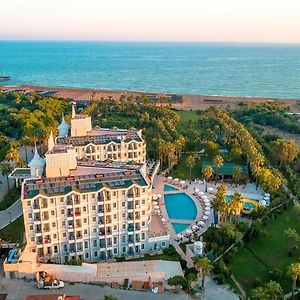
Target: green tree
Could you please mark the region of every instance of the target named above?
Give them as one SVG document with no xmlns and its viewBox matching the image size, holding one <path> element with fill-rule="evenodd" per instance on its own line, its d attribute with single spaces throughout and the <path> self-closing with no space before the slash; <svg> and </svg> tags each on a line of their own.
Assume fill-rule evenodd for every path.
<svg viewBox="0 0 300 300">
<path fill-rule="evenodd" d="M 194 266 L 198 273 L 198 277 L 200 277 L 202 281 L 201 287 L 204 288 L 205 281 L 205 277 L 210 274 L 211 270 L 212 272 L 213 267 L 210 261 L 207 257 L 203 257 L 205 258 L 199 258 L 195 260 L 194 265 Z"/>
<path fill-rule="evenodd" d="M 205 191 L 207 192 L 207 182 L 213 175 L 213 170 L 212 166 L 208 165 L 203 169 L 202 174 L 205 179 L 206 183 L 206 187 Z"/>
<path fill-rule="evenodd" d="M 297 281 L 299 280 L 300 276 L 300 263 L 292 263 L 288 268 L 287 275 L 292 278 L 293 281 L 292 286 L 292 297 L 293 299 L 293 295 L 296 288 Z"/>
<path fill-rule="evenodd" d="M 219 148 L 218 144 L 213 141 L 207 141 L 204 146 L 205 150 L 205 153 L 209 156 L 213 155 L 217 152 Z"/>
<path fill-rule="evenodd" d="M 291 251 L 295 250 L 300 248 L 300 236 L 295 229 L 289 228 L 288 229 L 284 231 L 284 235 L 287 241 L 288 250 Z"/>
<path fill-rule="evenodd" d="M 238 165 L 234 167 L 233 170 L 233 180 L 235 183 L 236 184 L 240 181 L 243 175 L 242 168 Z"/>
<path fill-rule="evenodd" d="M 283 294 L 283 290 L 279 283 L 278 283 L 274 281 L 270 280 L 266 285 L 265 283 L 265 289 L 267 294 L 269 298 L 270 299 L 272 300 L 279 299 L 277 298 Z"/>
<path fill-rule="evenodd" d="M 192 169 L 195 165 L 196 164 L 196 160 L 194 155 L 189 155 L 186 160 L 186 164 L 189 169 L 190 177 L 190 181 L 192 177 Z"/>
<path fill-rule="evenodd" d="M 219 212 L 221 221 L 223 220 L 226 214 L 227 204 L 225 198 L 227 191 L 227 190 L 226 186 L 222 184 L 223 185 L 218 186 L 217 190 L 213 198 L 211 203 L 214 210 Z"/>
<path fill-rule="evenodd" d="M 256 300 L 266 300 L 270 299 L 267 297 L 269 297 L 266 290 L 264 290 L 266 289 L 262 287 L 258 287 L 256 288 L 251 290 L 251 299 Z"/>
<path fill-rule="evenodd" d="M 184 291 L 185 290 L 188 288 L 188 282 L 186 278 L 182 276 L 180 276 L 178 275 L 168 279 L 168 284 L 172 286 L 180 285 Z"/>
<path fill-rule="evenodd" d="M 272 143 L 271 148 L 271 153 L 274 158 L 279 162 L 280 166 L 283 164 L 289 163 L 293 161 L 294 161 L 297 156 L 299 151 L 296 143 L 295 140 L 278 139 Z"/>
</svg>

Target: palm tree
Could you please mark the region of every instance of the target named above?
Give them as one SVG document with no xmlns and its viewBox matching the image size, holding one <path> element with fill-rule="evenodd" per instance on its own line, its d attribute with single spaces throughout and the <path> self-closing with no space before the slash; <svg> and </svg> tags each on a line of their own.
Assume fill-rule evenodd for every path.
<svg viewBox="0 0 300 300">
<path fill-rule="evenodd" d="M 230 216 L 235 215 L 239 215 L 243 204 L 243 198 L 241 194 L 237 192 L 236 191 L 230 200 L 228 204 L 228 212 Z"/>
<path fill-rule="evenodd" d="M 268 300 L 268 295 L 266 291 L 263 287 L 258 287 L 254 289 L 252 289 L 251 294 L 251 299 L 258 300 Z"/>
<path fill-rule="evenodd" d="M 207 257 L 203 257 L 205 258 L 200 258 L 195 261 L 194 266 L 198 273 L 198 276 L 201 277 L 202 281 L 201 289 L 202 288 L 203 290 L 205 281 L 205 276 L 207 276 L 212 271 L 213 267 L 210 261 Z"/>
<path fill-rule="evenodd" d="M 213 173 L 213 169 L 212 166 L 208 165 L 203 169 L 202 173 L 204 178 L 205 178 L 206 184 L 205 192 L 207 192 L 207 183 L 208 179 L 212 177 Z"/>
<path fill-rule="evenodd" d="M 265 283 L 265 289 L 267 294 L 269 298 L 270 299 L 272 300 L 279 299 L 277 298 L 283 294 L 282 286 L 281 288 L 280 284 L 274 281 L 270 280 L 266 285 Z"/>
<path fill-rule="evenodd" d="M 291 299 L 293 299 L 294 291 L 296 288 L 296 284 L 298 280 L 300 277 L 300 263 L 292 263 L 288 268 L 288 270 L 287 275 L 291 277 L 293 281 L 292 288 L 292 295 Z"/>
<path fill-rule="evenodd" d="M 195 157 L 194 155 L 189 155 L 187 158 L 186 163 L 189 168 L 190 177 L 190 181 L 192 177 L 191 171 L 192 173 L 192 168 L 194 167 L 196 162 Z"/>
<path fill-rule="evenodd" d="M 3 162 L 2 162 L 0 166 L 1 172 L 3 176 L 6 176 L 8 190 L 10 191 L 10 188 L 8 175 L 10 174 L 13 169 L 9 162 L 5 161 Z"/>
<path fill-rule="evenodd" d="M 226 186 L 222 184 L 218 187 L 215 195 L 213 198 L 211 203 L 214 210 L 219 212 L 220 216 L 220 220 L 222 220 L 222 216 L 223 217 L 226 210 L 227 203 L 226 202 L 225 197 L 227 190 Z"/>
<path fill-rule="evenodd" d="M 238 165 L 234 167 L 233 170 L 233 179 L 236 185 L 238 183 L 241 178 L 243 174 L 242 172 L 242 168 Z"/>
<path fill-rule="evenodd" d="M 218 169 L 219 171 L 219 168 L 223 166 L 224 162 L 224 160 L 222 156 L 218 154 L 218 155 L 215 156 L 213 160 L 215 165 L 216 165 L 217 168 L 216 173 Z"/>
<path fill-rule="evenodd" d="M 19 146 L 19 142 L 17 141 L 11 141 L 10 144 L 10 146 L 5 158 L 8 162 L 12 162 L 17 164 L 21 159 L 20 157 Z"/>
</svg>

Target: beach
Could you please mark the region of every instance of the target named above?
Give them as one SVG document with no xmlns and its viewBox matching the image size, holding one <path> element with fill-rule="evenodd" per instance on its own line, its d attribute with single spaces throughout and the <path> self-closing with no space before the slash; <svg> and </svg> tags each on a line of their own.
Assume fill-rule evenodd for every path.
<svg viewBox="0 0 300 300">
<path fill-rule="evenodd" d="M 188 110 L 203 110 L 211 106 L 214 106 L 233 109 L 240 103 L 250 103 L 248 102 L 261 103 L 271 101 L 281 101 L 290 107 L 290 112 L 300 113 L 300 99 L 281 99 L 258 97 L 225 96 L 203 95 L 175 94 L 182 96 L 182 102 L 172 102 L 172 107 L 177 109 Z M 66 87 L 41 86 L 35 85 L 22 85 L 20 86 L 5 86 L 1 88 L 4 91 L 21 89 L 20 90 L 28 92 L 39 91 L 56 91 L 55 96 L 77 101 L 94 101 L 99 100 L 102 98 L 112 97 L 113 99 L 118 100 L 122 94 L 128 96 L 132 96 L 134 97 L 143 95 L 160 97 L 172 94 L 169 94 L 132 91 L 116 90 L 110 90 Z"/>
</svg>

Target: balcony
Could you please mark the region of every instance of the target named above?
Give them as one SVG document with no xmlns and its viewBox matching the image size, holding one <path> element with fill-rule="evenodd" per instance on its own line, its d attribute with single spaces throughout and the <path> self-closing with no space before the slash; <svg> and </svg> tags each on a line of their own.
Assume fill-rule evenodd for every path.
<svg viewBox="0 0 300 300">
<path fill-rule="evenodd" d="M 78 217 L 76 216 L 81 216 L 81 212 L 79 211 L 75 211 L 75 216 Z"/>
<path fill-rule="evenodd" d="M 72 205 L 73 204 L 72 199 L 67 199 L 66 204 L 68 205 Z"/>
<path fill-rule="evenodd" d="M 128 239 L 128 244 L 133 244 L 134 242 L 134 240 L 132 239 Z"/>
<path fill-rule="evenodd" d="M 106 235 L 111 235 L 112 233 L 113 232 L 109 229 L 106 230 Z"/>
<path fill-rule="evenodd" d="M 132 226 L 128 226 L 128 232 L 133 232 L 134 231 L 134 227 Z"/>
<path fill-rule="evenodd" d="M 44 240 L 44 244 L 48 244 L 51 243 L 51 239 L 49 238 L 45 238 Z"/>
</svg>

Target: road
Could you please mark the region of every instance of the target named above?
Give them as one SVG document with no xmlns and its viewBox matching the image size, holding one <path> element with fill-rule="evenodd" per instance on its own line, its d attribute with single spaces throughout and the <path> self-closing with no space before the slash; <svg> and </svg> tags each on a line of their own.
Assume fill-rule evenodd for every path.
<svg viewBox="0 0 300 300">
<path fill-rule="evenodd" d="M 167 292 L 160 294 L 155 295 L 150 292 L 113 289 L 107 286 L 103 287 L 103 288 L 99 286 L 86 284 L 81 284 L 67 285 L 60 291 L 46 291 L 37 289 L 34 281 L 27 282 L 23 280 L 19 279 L 9 279 L 2 278 L 0 285 L 0 293 L 7 293 L 8 295 L 7 300 L 22 300 L 26 295 L 41 294 L 49 294 L 60 293 L 70 295 L 80 295 L 81 299 L 86 300 L 102 300 L 105 295 L 113 295 L 120 300 L 142 300 L 151 300 L 155 299 L 162 300 L 166 300 L 170 299 L 175 300 L 187 300 L 192 299 L 187 295 L 182 293 L 180 294 L 175 294 Z"/>
<path fill-rule="evenodd" d="M 4 228 L 5 227 L 15 220 L 21 216 L 23 212 L 22 209 L 21 199 L 18 199 L 15 203 L 5 210 L 4 211 L 0 211 L 0 229 Z"/>
</svg>

